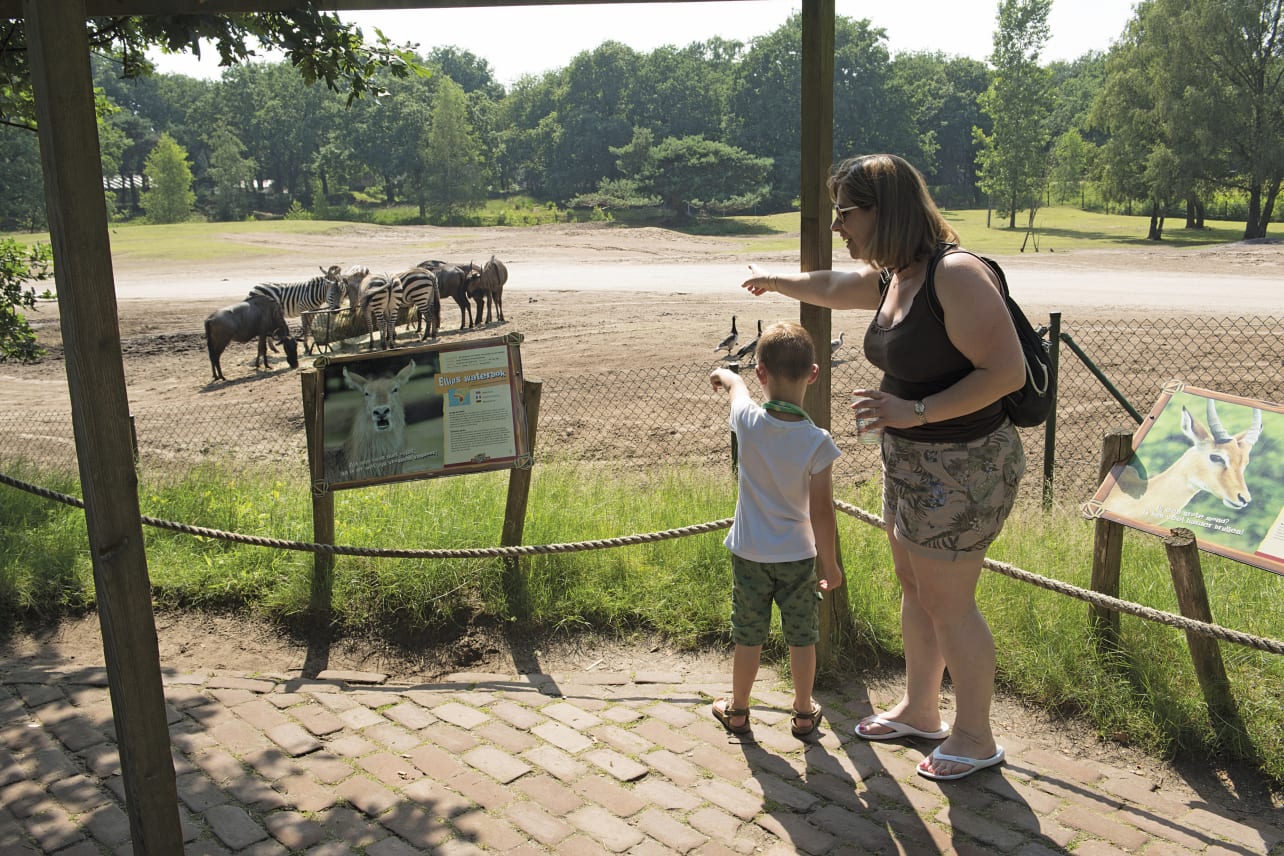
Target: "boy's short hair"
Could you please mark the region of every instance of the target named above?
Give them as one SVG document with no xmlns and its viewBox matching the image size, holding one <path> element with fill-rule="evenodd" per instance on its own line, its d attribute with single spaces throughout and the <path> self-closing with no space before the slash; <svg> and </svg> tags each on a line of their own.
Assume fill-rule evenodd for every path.
<svg viewBox="0 0 1284 856">
<path fill-rule="evenodd" d="M 759 364 L 783 380 L 794 381 L 807 378 L 815 361 L 815 350 L 813 342 L 806 329 L 796 322 L 776 322 L 765 328 L 756 348 L 756 359 Z"/>
</svg>

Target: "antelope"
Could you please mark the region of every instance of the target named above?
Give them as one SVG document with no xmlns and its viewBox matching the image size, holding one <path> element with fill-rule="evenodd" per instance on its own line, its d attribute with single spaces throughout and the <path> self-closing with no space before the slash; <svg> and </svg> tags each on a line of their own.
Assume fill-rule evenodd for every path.
<svg viewBox="0 0 1284 856">
<path fill-rule="evenodd" d="M 359 473 L 364 477 L 392 475 L 400 472 L 405 450 L 405 409 L 400 397 L 401 387 L 410 379 L 416 368 L 415 360 L 411 360 L 392 377 L 366 377 L 344 367 L 342 374 L 346 386 L 363 394 L 363 402 L 354 419 L 343 448 L 343 457 L 348 475 Z"/>
<path fill-rule="evenodd" d="M 1181 416 L 1181 430 L 1192 445 L 1167 469 L 1147 479 L 1141 477 L 1131 463 L 1122 470 L 1118 479 L 1119 491 L 1109 501 L 1110 510 L 1140 522 L 1156 525 L 1176 516 L 1199 492 L 1206 491 L 1220 498 L 1227 508 L 1241 510 L 1251 502 L 1251 493 L 1246 483 L 1245 472 L 1252 448 L 1262 434 L 1262 412 L 1254 407 L 1251 428 L 1233 435 L 1224 428 L 1217 414 L 1214 399 L 1208 398 L 1206 409 L 1207 427 L 1199 423 L 1183 405 Z"/>
</svg>

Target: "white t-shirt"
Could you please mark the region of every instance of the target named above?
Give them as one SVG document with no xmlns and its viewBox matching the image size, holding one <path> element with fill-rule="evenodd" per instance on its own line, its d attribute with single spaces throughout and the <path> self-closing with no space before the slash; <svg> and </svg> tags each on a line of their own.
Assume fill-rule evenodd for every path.
<svg viewBox="0 0 1284 856">
<path fill-rule="evenodd" d="M 729 422 L 738 440 L 738 496 L 734 521 L 723 543 L 737 556 L 754 562 L 788 562 L 811 558 L 817 554 L 809 513 L 810 476 L 830 466 L 841 454 L 829 433 L 806 420 L 788 421 L 777 418 L 746 396 L 732 399 Z"/>
</svg>

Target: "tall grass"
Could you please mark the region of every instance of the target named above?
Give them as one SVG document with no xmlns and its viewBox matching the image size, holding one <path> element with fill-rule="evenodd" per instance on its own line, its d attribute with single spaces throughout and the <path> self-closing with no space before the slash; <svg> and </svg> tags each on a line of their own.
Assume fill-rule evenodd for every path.
<svg viewBox="0 0 1284 856">
<path fill-rule="evenodd" d="M 335 621 L 348 634 L 381 636 L 392 642 L 448 636 L 464 623 L 518 626 L 536 633 L 653 631 L 686 648 L 729 644 L 730 570 L 721 530 L 671 540 L 525 558 L 520 587 L 507 582 L 501 558 L 437 560 L 337 557 L 332 598 Z M 1119 653 L 1101 655 L 1090 634 L 1085 602 L 988 572 L 978 593 L 999 651 L 999 681 L 1006 691 L 1052 711 L 1083 716 L 1101 738 L 1132 743 L 1159 754 L 1196 753 L 1244 758 L 1284 785 L 1284 659 L 1228 643 L 1220 646 L 1244 725 L 1240 732 L 1211 725 L 1181 630 L 1122 615 Z M 534 475 L 524 541 L 530 545 L 575 542 L 685 527 L 731 516 L 736 492 L 730 473 L 678 470 L 630 477 L 579 463 L 543 463 Z M 296 625 L 308 614 L 313 555 L 201 538 L 150 528 L 144 533 L 156 605 L 201 609 L 235 609 L 280 625 Z M 355 546 L 445 549 L 498 545 L 507 489 L 506 473 L 489 473 L 336 493 L 336 542 Z M 0 485 L 0 617 L 37 620 L 93 607 L 94 590 L 82 512 Z M 139 490 L 143 514 L 253 535 L 311 541 L 311 506 L 307 486 L 210 466 Z M 882 531 L 840 513 L 840 533 L 853 635 L 840 660 L 850 668 L 902 657 L 898 590 Z M 1071 508 L 1018 510 L 989 555 L 1044 576 L 1087 589 L 1092 555 L 1092 525 Z M 1207 554 L 1201 558 L 1216 622 L 1257 636 L 1284 639 L 1284 604 L 1278 576 Z M 1122 597 L 1162 611 L 1178 612 L 1163 547 L 1155 538 L 1130 532 L 1125 542 Z M 872 480 L 842 498 L 864 509 L 878 509 L 879 484 Z M 43 484 L 74 493 L 74 476 L 44 476 Z M 32 471 L 7 467 L 17 477 L 41 482 Z M 768 657 L 786 658 L 779 640 L 768 647 Z"/>
</svg>

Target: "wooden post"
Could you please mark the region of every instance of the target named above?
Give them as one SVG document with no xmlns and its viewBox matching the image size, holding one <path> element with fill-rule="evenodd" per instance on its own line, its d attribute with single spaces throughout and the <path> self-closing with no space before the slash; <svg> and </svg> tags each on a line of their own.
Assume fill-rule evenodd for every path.
<svg viewBox="0 0 1284 856">
<path fill-rule="evenodd" d="M 1189 529 L 1175 528 L 1163 539 L 1181 615 L 1208 624 L 1213 624 L 1195 536 Z M 1222 734 L 1227 727 L 1239 727 L 1239 716 L 1222 659 L 1217 640 L 1187 630 L 1186 636 L 1195 671 L 1216 730 Z"/>
<path fill-rule="evenodd" d="M 833 163 L 833 82 L 835 31 L 835 0 L 803 0 L 801 12 L 802 36 L 801 130 L 800 149 L 801 177 L 800 196 L 801 206 L 800 265 L 802 271 L 829 270 L 832 266 L 831 202 L 827 190 L 827 178 Z M 826 308 L 800 303 L 800 322 L 814 340 L 820 372 L 817 381 L 809 387 L 804 402 L 804 407 L 817 425 L 828 430 L 832 424 L 832 370 L 829 343 L 832 337 L 832 311 Z M 825 668 L 831 665 L 850 618 L 844 588 L 842 597 L 830 595 L 824 599 L 820 611 L 820 640 L 817 647 L 817 668 Z M 841 557 L 841 546 L 836 543 L 836 554 Z"/>
<path fill-rule="evenodd" d="M 322 452 L 324 439 L 319 436 L 316 417 L 321 413 L 323 373 L 317 369 L 300 373 L 305 429 L 310 473 L 313 526 L 313 543 L 333 545 L 335 536 L 334 493 L 323 485 L 324 470 Z M 304 677 L 314 677 L 328 667 L 330 632 L 333 621 L 332 603 L 334 558 L 333 553 L 313 553 L 314 567 L 309 600 L 309 643 L 303 671 Z"/>
<path fill-rule="evenodd" d="M 501 537 L 501 546 L 520 546 L 524 537 L 524 528 L 533 468 L 529 469 L 513 468 L 510 473 L 505 515 Z M 510 607 L 515 616 L 524 617 L 529 613 L 529 599 L 526 579 L 519 557 L 505 557 L 504 562 L 504 586 Z M 542 392 L 542 380 L 527 377 L 523 382 L 523 397 L 528 433 L 528 452 L 533 458 L 535 454 L 539 411 Z"/>
<path fill-rule="evenodd" d="M 801 12 L 802 35 L 801 134 L 800 144 L 801 184 L 800 265 L 803 272 L 832 268 L 831 204 L 827 189 L 827 178 L 833 162 L 833 81 L 835 30 L 835 0 L 803 0 Z M 800 303 L 800 323 L 813 338 L 820 370 L 818 380 L 808 388 L 803 405 L 816 425 L 828 430 L 831 426 L 832 373 L 829 346 L 832 336 L 832 313 L 831 309 Z"/>
<path fill-rule="evenodd" d="M 129 416 L 105 206 L 83 0 L 24 0 L 22 7 L 36 111 L 73 424 L 108 681 L 134 854 L 171 856 L 183 851 L 175 774 L 171 753 L 129 427 Z"/>
<path fill-rule="evenodd" d="M 1094 523 L 1094 540 L 1090 587 L 1092 591 L 1115 598 L 1119 597 L 1119 585 L 1124 525 L 1099 516 Z M 1090 603 L 1089 618 L 1092 633 L 1096 637 L 1098 650 L 1104 653 L 1117 649 L 1119 630 L 1119 616 L 1117 612 Z M 1123 430 L 1107 434 L 1104 438 L 1099 468 L 1098 482 L 1103 481 L 1116 464 L 1127 461 L 1132 455 L 1131 433 Z"/>
</svg>

